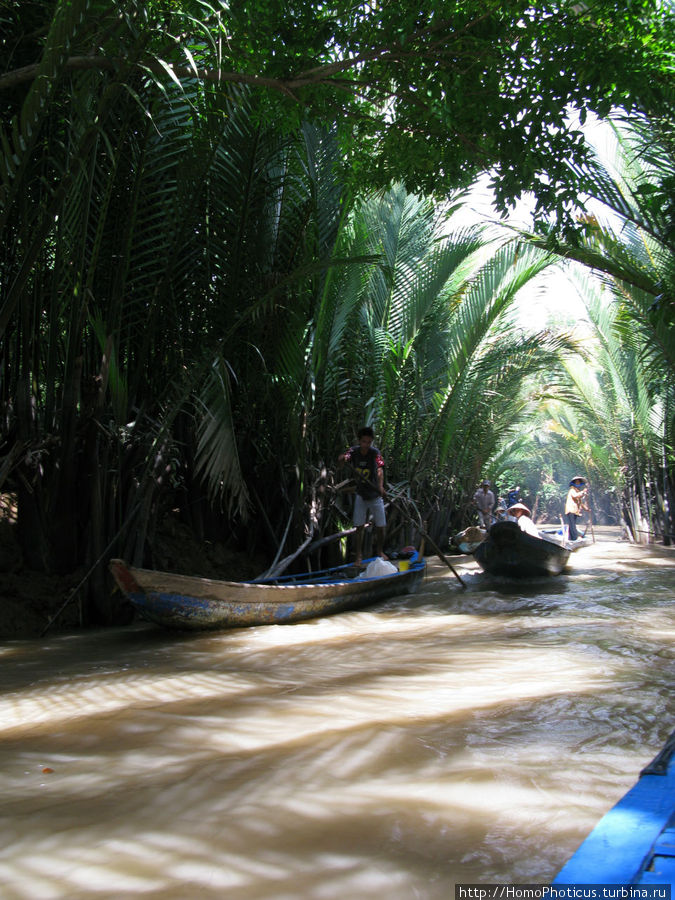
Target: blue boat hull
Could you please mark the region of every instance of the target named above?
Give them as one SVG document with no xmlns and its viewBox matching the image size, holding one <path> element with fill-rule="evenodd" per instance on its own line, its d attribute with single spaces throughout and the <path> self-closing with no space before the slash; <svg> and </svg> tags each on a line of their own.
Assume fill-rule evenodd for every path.
<svg viewBox="0 0 675 900">
<path fill-rule="evenodd" d="M 675 885 L 675 731 L 659 755 L 642 772 L 638 781 L 602 819 L 553 881 L 553 885 L 589 884 L 638 885 L 642 886 Z"/>
</svg>

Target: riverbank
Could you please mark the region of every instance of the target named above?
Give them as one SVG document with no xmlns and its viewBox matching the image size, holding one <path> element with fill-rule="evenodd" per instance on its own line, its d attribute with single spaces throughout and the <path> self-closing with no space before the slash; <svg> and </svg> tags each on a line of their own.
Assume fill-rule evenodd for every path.
<svg viewBox="0 0 675 900">
<path fill-rule="evenodd" d="M 71 632 L 86 626 L 81 608 L 81 590 L 88 573 L 83 567 L 65 576 L 32 571 L 24 565 L 20 549 L 13 535 L 14 524 L 6 517 L 0 519 L 0 640 L 20 639 L 38 637 L 47 630 L 53 633 Z M 186 526 L 169 520 L 158 530 L 155 547 L 158 568 L 189 573 L 198 573 L 206 577 L 239 581 L 254 578 L 265 569 L 265 560 L 232 549 L 221 543 L 201 541 L 194 537 Z M 114 624 L 128 624 L 131 610 L 128 614 Z M 110 589 L 115 590 L 111 578 Z"/>
<path fill-rule="evenodd" d="M 46 629 L 53 632 L 74 631 L 83 626 L 77 590 L 85 574 L 84 570 L 61 576 L 35 572 L 24 568 L 16 562 L 21 558 L 6 521 L 0 529 L 0 562 L 4 567 L 0 592 L 0 640 L 22 639 L 40 636 Z M 263 560 L 251 560 L 248 556 L 217 546 L 200 544 L 184 532 L 165 537 L 164 552 L 174 563 L 177 553 L 182 557 L 181 571 L 198 571 L 211 577 L 241 580 L 255 577 L 264 567 Z M 594 558 L 600 553 L 602 544 L 620 542 L 625 548 L 626 557 L 635 564 L 653 565 L 656 561 L 675 561 L 675 548 L 660 544 L 636 545 L 623 540 L 620 527 L 599 526 L 594 529 L 595 543 L 585 548 L 578 560 Z M 472 555 L 447 555 L 447 559 L 460 576 L 481 572 Z M 438 557 L 427 557 L 427 578 L 455 578 L 448 566 Z"/>
</svg>

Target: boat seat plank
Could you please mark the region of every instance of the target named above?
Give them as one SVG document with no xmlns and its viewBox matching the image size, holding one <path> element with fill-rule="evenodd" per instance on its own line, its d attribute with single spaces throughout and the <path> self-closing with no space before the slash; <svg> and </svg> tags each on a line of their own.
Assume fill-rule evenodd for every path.
<svg viewBox="0 0 675 900">
<path fill-rule="evenodd" d="M 675 857 L 675 831 L 669 829 L 660 836 L 654 847 L 654 852 L 664 856 L 671 856 Z"/>
<path fill-rule="evenodd" d="M 650 870 L 643 873 L 636 883 L 646 885 L 667 884 L 671 884 L 675 883 L 675 859 L 671 857 L 656 856 L 650 865 Z"/>
</svg>

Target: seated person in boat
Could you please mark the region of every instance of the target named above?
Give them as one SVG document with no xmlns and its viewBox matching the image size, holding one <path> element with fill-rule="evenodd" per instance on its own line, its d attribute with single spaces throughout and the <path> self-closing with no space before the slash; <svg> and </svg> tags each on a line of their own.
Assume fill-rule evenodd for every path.
<svg viewBox="0 0 675 900">
<path fill-rule="evenodd" d="M 356 527 L 356 565 L 362 564 L 362 555 L 363 533 L 368 514 L 372 514 L 375 526 L 376 542 L 376 555 L 387 560 L 384 550 L 384 542 L 386 527 L 386 515 L 384 505 L 384 460 L 379 450 L 373 445 L 374 435 L 372 428 L 365 426 L 358 431 L 358 444 L 350 448 L 338 457 L 338 462 L 349 462 L 355 472 L 356 482 L 356 491 L 353 514 L 353 522 Z"/>
<path fill-rule="evenodd" d="M 507 505 L 503 497 L 499 496 L 497 501 L 497 505 L 494 511 L 494 514 L 497 521 L 504 521 L 507 517 Z"/>
<path fill-rule="evenodd" d="M 529 509 L 525 504 L 518 502 L 509 507 L 507 511 L 508 515 L 516 521 L 521 530 L 535 537 L 539 537 L 539 533 L 537 528 L 531 517 L 531 513 Z"/>
</svg>

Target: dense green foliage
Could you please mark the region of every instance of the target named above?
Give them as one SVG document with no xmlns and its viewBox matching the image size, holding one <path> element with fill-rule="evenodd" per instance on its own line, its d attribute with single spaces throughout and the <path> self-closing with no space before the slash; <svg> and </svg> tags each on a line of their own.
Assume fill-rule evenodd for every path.
<svg viewBox="0 0 675 900">
<path fill-rule="evenodd" d="M 571 111 L 606 113 L 612 105 L 667 119 L 672 62 L 671 24 L 658 3 L 514 3 L 441 2 L 414 4 L 148 2 L 87 0 L 26 0 L 1 7 L 0 133 L 0 487 L 17 493 L 22 551 L 29 565 L 50 571 L 86 567 L 96 618 L 110 620 L 103 564 L 112 553 L 156 564 L 154 533 L 168 514 L 177 515 L 197 534 L 274 555 L 339 528 L 348 521 L 343 495 L 333 492 L 335 459 L 363 422 L 373 423 L 385 450 L 394 494 L 415 498 L 438 532 L 463 520 L 474 483 L 498 457 L 509 429 L 568 378 L 558 363 L 578 348 L 568 336 L 522 333 L 509 318 L 519 289 L 553 262 L 552 242 L 470 231 L 449 232 L 444 217 L 478 173 L 489 170 L 501 208 L 531 189 L 543 213 L 554 213 L 559 243 L 581 193 L 599 177 Z M 662 210 L 668 196 L 666 175 L 643 202 Z M 547 370 L 547 388 L 531 392 L 527 377 Z"/>
<path fill-rule="evenodd" d="M 336 127 L 344 176 L 359 189 L 404 181 L 408 189 L 441 195 L 469 184 L 480 171 L 492 170 L 497 201 L 505 205 L 526 190 L 534 191 L 541 208 L 561 211 L 574 205 L 580 183 L 573 163 L 582 164 L 587 152 L 579 131 L 566 116 L 570 108 L 604 115 L 612 108 L 659 110 L 672 75 L 672 12 L 654 0 L 617 4 L 613 0 L 485 3 L 478 0 L 426 0 L 422 3 L 360 4 L 338 0 L 319 4 L 305 0 L 290 4 L 271 0 L 154 2 L 87 0 L 28 0 L 6 15 L 5 72 L 0 82 L 3 99 L 23 100 L 27 88 L 37 97 L 52 95 L 57 85 L 71 79 L 74 90 L 96 78 L 100 88 L 119 84 L 134 92 L 144 107 L 152 80 L 160 92 L 173 83 L 201 82 L 206 91 L 221 95 L 240 85 L 254 88 L 259 98 L 257 116 L 292 135 L 307 120 Z M 35 102 L 22 110 L 22 123 L 41 115 Z"/>
<path fill-rule="evenodd" d="M 584 265 L 579 278 L 579 293 L 583 297 L 598 340 L 592 367 L 580 360 L 567 368 L 579 402 L 576 427 L 560 427 L 575 438 L 578 458 L 617 497 L 616 517 L 624 519 L 637 540 L 656 534 L 670 541 L 675 535 L 675 215 L 672 188 L 675 183 L 675 147 L 672 120 L 639 121 L 596 131 L 600 145 L 595 185 L 589 190 L 594 212 L 586 218 L 584 236 L 577 245 L 560 247 L 562 253 Z M 569 416 L 569 406 L 556 417 Z"/>
</svg>

